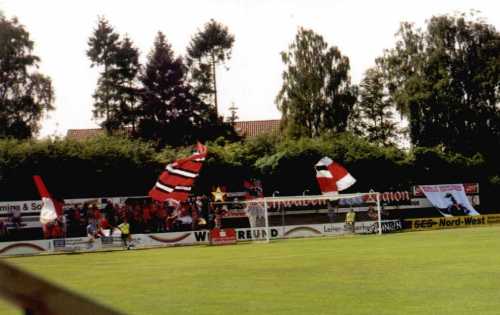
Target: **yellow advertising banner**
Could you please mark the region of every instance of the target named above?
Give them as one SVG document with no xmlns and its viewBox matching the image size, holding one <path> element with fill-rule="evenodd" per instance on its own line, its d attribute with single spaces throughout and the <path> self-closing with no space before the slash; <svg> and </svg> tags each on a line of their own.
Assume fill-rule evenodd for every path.
<svg viewBox="0 0 500 315">
<path fill-rule="evenodd" d="M 424 230 L 443 229 L 450 228 L 467 227 L 471 227 L 492 224 L 496 224 L 500 223 L 500 214 L 493 214 L 491 215 L 461 216 L 448 217 L 426 218 L 412 219 L 408 219 L 404 221 L 404 225 L 405 229 L 418 230 Z"/>
</svg>

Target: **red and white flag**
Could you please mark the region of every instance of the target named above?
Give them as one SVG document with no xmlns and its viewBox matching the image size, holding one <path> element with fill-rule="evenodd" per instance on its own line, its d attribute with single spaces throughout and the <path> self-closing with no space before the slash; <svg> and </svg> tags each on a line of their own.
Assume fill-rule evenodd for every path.
<svg viewBox="0 0 500 315">
<path fill-rule="evenodd" d="M 316 177 L 321 191 L 323 195 L 337 195 L 339 191 L 342 191 L 352 186 L 356 181 L 355 179 L 345 168 L 328 157 L 324 157 L 315 165 L 316 173 Z"/>
<path fill-rule="evenodd" d="M 198 142 L 197 147 L 197 151 L 189 157 L 177 160 L 167 165 L 165 169 L 160 176 L 154 187 L 150 190 L 149 195 L 152 199 L 162 202 L 169 200 L 174 200 L 178 202 L 181 202 L 186 200 L 191 192 L 192 187 L 197 176 L 198 176 L 207 155 L 207 147 Z"/>
<path fill-rule="evenodd" d="M 63 203 L 53 198 L 48 191 L 41 177 L 37 175 L 34 175 L 33 178 L 42 200 L 42 208 L 40 214 L 40 222 L 43 224 L 47 224 L 55 221 L 59 217 L 63 215 Z"/>
<path fill-rule="evenodd" d="M 245 200 L 249 200 L 257 198 L 261 198 L 265 196 L 264 195 L 261 181 L 256 179 L 252 179 L 250 180 L 244 180 L 243 185 L 246 191 Z"/>
</svg>

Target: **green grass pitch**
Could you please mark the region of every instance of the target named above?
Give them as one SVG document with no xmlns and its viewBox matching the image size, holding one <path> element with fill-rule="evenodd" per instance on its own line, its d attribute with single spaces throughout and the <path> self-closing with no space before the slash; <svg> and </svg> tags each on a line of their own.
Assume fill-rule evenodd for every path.
<svg viewBox="0 0 500 315">
<path fill-rule="evenodd" d="M 215 247 L 201 246 L 64 255 L 12 258 L 6 261 L 130 314 L 356 314 L 500 314 L 500 227 L 488 227 L 370 236 L 354 236 L 273 241 L 269 244 L 243 244 Z M 0 301 L 0 314 L 19 314 L 21 313 Z"/>
</svg>

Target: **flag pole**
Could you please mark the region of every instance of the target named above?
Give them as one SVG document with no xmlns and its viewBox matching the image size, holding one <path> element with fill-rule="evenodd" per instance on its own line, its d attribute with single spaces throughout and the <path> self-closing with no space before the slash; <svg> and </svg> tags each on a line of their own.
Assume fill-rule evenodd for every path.
<svg viewBox="0 0 500 315">
<path fill-rule="evenodd" d="M 381 235 L 382 233 L 382 228 L 381 215 L 380 198 L 380 194 L 378 191 L 376 197 L 377 203 L 378 221 L 378 234 Z"/>
<path fill-rule="evenodd" d="M 266 199 L 264 199 L 265 216 L 266 234 L 266 240 L 268 244 L 270 241 L 270 233 L 269 226 L 268 209 L 268 204 Z"/>
</svg>

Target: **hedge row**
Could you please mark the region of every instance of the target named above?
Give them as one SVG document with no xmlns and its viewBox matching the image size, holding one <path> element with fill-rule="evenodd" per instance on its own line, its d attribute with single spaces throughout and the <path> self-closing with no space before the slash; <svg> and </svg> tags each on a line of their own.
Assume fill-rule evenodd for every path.
<svg viewBox="0 0 500 315">
<path fill-rule="evenodd" d="M 196 185 L 197 192 L 208 193 L 214 186 L 222 185 L 231 190 L 241 189 L 242 181 L 248 178 L 261 178 L 266 194 L 270 195 L 277 190 L 282 195 L 302 194 L 307 189 L 309 194 L 318 193 L 313 166 L 325 154 L 345 165 L 358 181 L 350 191 L 407 189 L 413 184 L 480 182 L 484 204 L 495 207 L 494 196 L 500 192 L 500 172 L 495 163 L 490 163 L 479 154 L 469 157 L 454 153 L 445 152 L 440 148 L 416 148 L 409 152 L 393 148 L 383 148 L 351 135 L 343 134 L 332 137 L 293 140 L 267 136 L 236 143 L 227 143 L 222 140 L 209 143 L 209 156 Z M 39 198 L 30 176 L 34 174 L 42 175 L 50 190 L 66 198 L 129 195 L 146 195 L 167 162 L 188 154 L 192 148 L 166 148 L 158 153 L 151 144 L 134 140 L 110 137 L 100 137 L 86 141 L 56 140 L 34 141 L 0 140 L 0 200 L 22 200 Z"/>
</svg>

